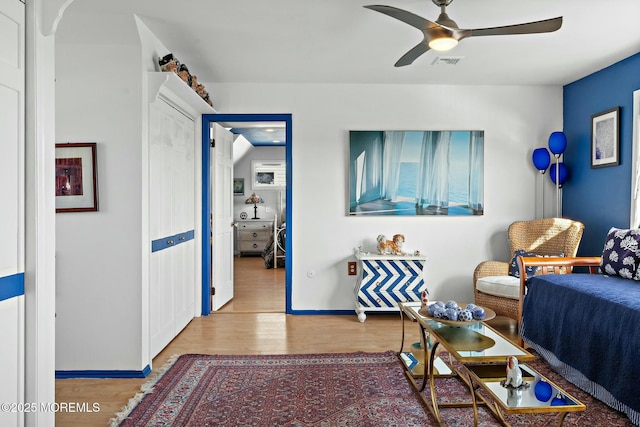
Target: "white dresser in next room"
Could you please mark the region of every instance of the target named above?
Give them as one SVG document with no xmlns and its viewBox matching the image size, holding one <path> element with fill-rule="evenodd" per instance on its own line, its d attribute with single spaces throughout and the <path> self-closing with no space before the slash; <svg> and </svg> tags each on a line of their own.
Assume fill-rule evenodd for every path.
<svg viewBox="0 0 640 427">
<path fill-rule="evenodd" d="M 273 219 L 265 220 L 258 219 L 256 220 L 247 219 L 249 220 L 237 220 L 237 236 L 238 250 L 240 255 L 249 254 L 260 254 L 266 247 L 273 232 Z"/>
</svg>

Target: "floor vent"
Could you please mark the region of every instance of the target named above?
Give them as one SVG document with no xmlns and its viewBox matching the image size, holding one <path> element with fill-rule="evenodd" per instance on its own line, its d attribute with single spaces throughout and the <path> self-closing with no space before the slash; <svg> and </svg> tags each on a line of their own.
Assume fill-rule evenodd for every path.
<svg viewBox="0 0 640 427">
<path fill-rule="evenodd" d="M 436 57 L 436 58 L 432 63 L 432 65 L 456 65 L 464 58 L 462 57 Z"/>
</svg>

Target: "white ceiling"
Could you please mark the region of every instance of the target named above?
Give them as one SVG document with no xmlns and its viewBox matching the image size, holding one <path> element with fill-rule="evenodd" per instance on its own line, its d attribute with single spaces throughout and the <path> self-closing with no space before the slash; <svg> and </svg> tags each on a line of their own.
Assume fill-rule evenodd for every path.
<svg viewBox="0 0 640 427">
<path fill-rule="evenodd" d="M 461 28 L 479 28 L 508 25 L 562 16 L 565 22 L 559 31 L 546 34 L 478 37 L 465 39 L 454 49 L 446 53 L 428 52 L 407 67 L 396 68 L 392 65 L 423 38 L 418 30 L 392 18 L 362 7 L 371 4 L 384 4 L 407 10 L 433 21 L 437 18 L 440 9 L 428 0 L 158 0 L 75 0 L 67 12 L 94 13 L 136 13 L 171 51 L 197 75 L 200 82 L 349 83 L 564 85 L 640 51 L 640 0 L 455 0 L 446 10 Z M 438 56 L 464 57 L 457 65 L 431 65 Z"/>
</svg>

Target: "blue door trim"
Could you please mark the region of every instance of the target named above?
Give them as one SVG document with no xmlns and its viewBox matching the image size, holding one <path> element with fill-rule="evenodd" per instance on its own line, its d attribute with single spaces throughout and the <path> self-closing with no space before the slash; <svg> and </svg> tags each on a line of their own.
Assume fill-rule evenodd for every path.
<svg viewBox="0 0 640 427">
<path fill-rule="evenodd" d="M 16 297 L 24 294 L 24 273 L 18 273 L 10 276 L 0 277 L 0 301 Z"/>
<path fill-rule="evenodd" d="M 211 228 L 209 215 L 211 211 L 210 189 L 209 185 L 210 181 L 210 124 L 217 122 L 275 121 L 286 122 L 286 205 L 285 216 L 287 231 L 287 236 L 285 244 L 285 258 L 286 272 L 285 276 L 286 286 L 286 314 L 293 314 L 291 307 L 292 267 L 293 257 L 292 246 L 293 236 L 292 227 L 292 114 L 207 114 L 202 116 L 202 228 L 203 232 L 202 245 L 202 315 L 209 315 L 211 311 L 210 302 L 211 272 L 211 252 L 210 248 Z"/>
</svg>

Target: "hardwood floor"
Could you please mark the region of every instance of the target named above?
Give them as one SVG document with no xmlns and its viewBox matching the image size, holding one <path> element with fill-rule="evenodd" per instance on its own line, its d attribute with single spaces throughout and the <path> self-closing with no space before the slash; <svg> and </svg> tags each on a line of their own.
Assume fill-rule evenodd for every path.
<svg viewBox="0 0 640 427">
<path fill-rule="evenodd" d="M 265 269 L 263 258 L 254 256 L 234 257 L 234 298 L 220 309 L 217 313 L 248 313 L 285 312 L 285 268 L 271 269 Z"/>
<path fill-rule="evenodd" d="M 190 353 L 213 354 L 270 354 L 340 352 L 364 351 L 373 352 L 398 349 L 401 337 L 401 326 L 398 314 L 388 315 L 368 314 L 365 324 L 358 322 L 356 315 L 332 315 L 296 316 L 284 314 L 285 269 L 265 269 L 262 258 L 256 257 L 236 258 L 235 269 L 235 298 L 219 311 L 209 316 L 196 318 L 153 360 L 153 369 L 159 368 L 173 355 Z M 147 379 L 65 379 L 56 381 L 56 399 L 58 403 L 72 402 L 92 404 L 96 401 L 100 406 L 100 411 L 91 413 L 56 413 L 56 426 L 106 426 L 110 420 L 135 394 Z M 418 340 L 417 327 L 408 327 L 405 343 L 409 344 Z"/>
</svg>

